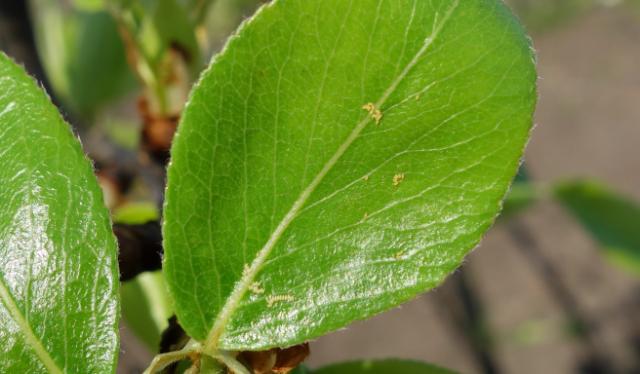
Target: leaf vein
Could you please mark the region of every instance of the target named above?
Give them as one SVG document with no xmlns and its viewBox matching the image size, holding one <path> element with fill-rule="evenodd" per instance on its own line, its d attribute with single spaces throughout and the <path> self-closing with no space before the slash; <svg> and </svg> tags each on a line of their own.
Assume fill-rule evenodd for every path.
<svg viewBox="0 0 640 374">
<path fill-rule="evenodd" d="M 6 286 L 4 279 L 0 278 L 0 297 L 7 310 L 22 332 L 26 341 L 32 348 L 36 355 L 50 373 L 62 374 L 63 370 L 58 367 L 31 328 L 28 322 L 22 314 L 9 292 Z"/>
<path fill-rule="evenodd" d="M 215 320 L 204 344 L 204 352 L 212 352 L 216 350 L 219 338 L 222 334 L 227 323 L 240 304 L 242 299 L 278 241 L 286 230 L 296 217 L 311 195 L 329 172 L 360 134 L 371 120 L 371 116 L 367 116 L 359 122 L 333 155 L 295 201 L 290 209 L 264 245 L 257 253 L 256 257 L 248 269 L 241 277 Z M 421 47 L 399 75 L 395 78 L 376 103 L 376 108 L 381 108 L 384 104 L 423 56 L 436 39 L 459 4 L 459 0 L 454 0 L 442 20 L 425 40 Z"/>
</svg>

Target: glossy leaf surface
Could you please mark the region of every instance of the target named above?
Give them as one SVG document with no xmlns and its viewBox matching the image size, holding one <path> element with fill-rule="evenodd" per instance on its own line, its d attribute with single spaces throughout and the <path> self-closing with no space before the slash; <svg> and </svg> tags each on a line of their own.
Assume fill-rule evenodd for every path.
<svg viewBox="0 0 640 374">
<path fill-rule="evenodd" d="M 454 372 L 424 363 L 412 361 L 398 360 L 389 360 L 352 362 L 333 365 L 310 371 L 312 374 L 396 374 L 400 373 L 405 374 L 452 374 Z"/>
<path fill-rule="evenodd" d="M 277 0 L 262 8 L 229 42 L 193 90 L 174 143 L 169 171 L 164 226 L 166 276 L 180 322 L 191 336 L 205 342 L 205 350 L 225 349 L 242 350 L 294 345 L 391 308 L 439 284 L 458 265 L 492 223 L 518 166 L 529 131 L 535 99 L 535 73 L 532 50 L 518 23 L 499 0 L 455 0 L 411 1 Z"/>
<path fill-rule="evenodd" d="M 637 203 L 615 193 L 599 183 L 588 181 L 564 183 L 556 189 L 556 196 L 569 210 L 600 245 L 609 259 L 640 276 L 640 207 Z"/>
<path fill-rule="evenodd" d="M 44 93 L 22 69 L 0 52 L 0 187 L 0 323 L 0 372 L 5 373 L 107 373 L 114 372 L 118 346 L 118 284 L 117 251 L 106 208 L 91 166 L 82 151 L 80 144 Z"/>
</svg>

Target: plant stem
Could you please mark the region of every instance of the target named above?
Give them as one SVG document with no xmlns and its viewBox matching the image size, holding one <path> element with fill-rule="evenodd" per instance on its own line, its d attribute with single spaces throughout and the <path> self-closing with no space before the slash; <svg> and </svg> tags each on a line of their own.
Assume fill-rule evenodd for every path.
<svg viewBox="0 0 640 374">
<path fill-rule="evenodd" d="M 251 374 L 247 368 L 228 352 L 224 351 L 220 351 L 219 354 L 211 356 L 217 359 L 228 367 L 235 374 Z"/>
<path fill-rule="evenodd" d="M 184 348 L 178 351 L 160 354 L 155 356 L 150 365 L 142 374 L 151 374 L 158 373 L 165 368 L 171 364 L 192 356 L 195 354 L 199 354 L 201 346 L 197 341 L 191 340 Z"/>
<path fill-rule="evenodd" d="M 137 36 L 134 17 L 131 11 L 117 6 L 110 6 L 109 10 L 119 27 L 123 42 L 127 51 L 127 56 L 129 64 L 140 80 L 154 99 L 154 102 L 158 107 L 159 114 L 164 115 L 168 109 L 168 102 L 166 89 L 157 67 L 147 55 Z"/>
</svg>

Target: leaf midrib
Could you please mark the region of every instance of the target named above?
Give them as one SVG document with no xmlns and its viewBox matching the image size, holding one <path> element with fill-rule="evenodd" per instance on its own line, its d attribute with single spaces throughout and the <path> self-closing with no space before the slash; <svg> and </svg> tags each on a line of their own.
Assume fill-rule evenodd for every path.
<svg viewBox="0 0 640 374">
<path fill-rule="evenodd" d="M 0 275 L 0 299 L 8 312 L 21 331 L 26 342 L 32 349 L 38 358 L 49 372 L 56 374 L 65 372 L 55 362 L 49 354 L 43 344 L 33 331 L 27 319 L 20 310 L 10 293 L 4 278 Z M 12 110 L 16 103 L 12 102 L 0 112 L 0 116 Z M 19 137 L 26 145 L 26 139 L 23 135 Z M 27 130 L 22 126 L 21 128 L 23 132 Z M 6 55 L 2 56 L 10 60 Z"/>
<path fill-rule="evenodd" d="M 30 345 L 37 356 L 50 373 L 62 374 L 64 371 L 58 367 L 31 328 L 28 322 L 23 315 L 11 296 L 6 286 L 5 280 L 0 277 L 0 297 L 7 310 L 22 332 L 27 344 Z"/>
<path fill-rule="evenodd" d="M 292 206 L 271 235 L 266 243 L 257 253 L 256 257 L 247 270 L 244 271 L 215 321 L 203 345 L 205 353 L 212 353 L 216 351 L 219 340 L 229 320 L 238 307 L 242 299 L 278 241 L 306 203 L 308 199 L 325 177 L 372 119 L 368 114 L 364 119 L 359 122 L 333 155 L 295 201 Z M 429 36 L 425 38 L 423 45 L 383 94 L 375 103 L 375 108 L 381 108 L 434 42 L 441 31 L 444 27 L 459 4 L 459 0 L 454 0 L 439 23 L 435 23 L 439 19 L 436 14 L 433 30 Z"/>
</svg>

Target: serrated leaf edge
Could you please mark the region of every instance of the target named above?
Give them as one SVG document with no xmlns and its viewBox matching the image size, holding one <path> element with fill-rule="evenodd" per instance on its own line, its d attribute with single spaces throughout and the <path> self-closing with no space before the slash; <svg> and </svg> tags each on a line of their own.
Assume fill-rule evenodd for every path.
<svg viewBox="0 0 640 374">
<path fill-rule="evenodd" d="M 6 281 L 0 274 L 0 299 L 7 309 L 10 315 L 23 333 L 26 340 L 48 371 L 53 374 L 62 374 L 67 371 L 62 369 L 52 358 L 40 339 L 36 336 L 31 327 L 28 320 L 23 315 L 8 289 L 6 285 Z M 53 106 L 52 100 L 45 88 L 39 84 L 39 82 L 30 75 L 23 66 L 19 64 L 3 51 L 0 51 L 0 58 L 4 58 L 12 64 L 25 75 L 49 104 Z M 93 170 L 93 164 L 82 148 L 82 142 L 79 136 L 75 135 L 64 118 L 57 109 L 54 109 L 57 119 L 66 126 L 72 138 L 77 142 L 85 163 L 87 163 Z M 120 308 L 119 296 L 117 306 L 118 309 L 116 318 L 113 326 L 117 331 L 119 322 Z M 102 189 L 96 184 L 98 194 L 101 202 L 104 198 Z M 117 254 L 118 249 L 115 234 L 110 230 Z M 107 215 L 108 223 L 110 229 L 112 227 L 111 216 Z M 119 339 L 116 340 L 116 353 L 119 346 Z M 112 360 L 112 367 L 115 367 L 115 360 Z M 0 112 L 1 116 L 5 112 Z M 118 294 L 119 290 L 114 293 Z"/>
</svg>

